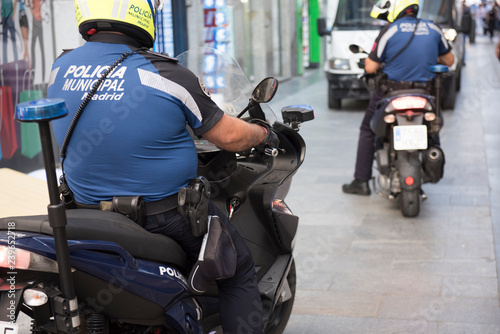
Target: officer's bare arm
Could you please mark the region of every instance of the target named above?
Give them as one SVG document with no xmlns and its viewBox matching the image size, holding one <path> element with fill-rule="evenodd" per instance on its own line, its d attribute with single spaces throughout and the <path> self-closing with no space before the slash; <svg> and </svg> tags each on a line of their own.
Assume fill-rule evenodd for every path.
<svg viewBox="0 0 500 334">
<path fill-rule="evenodd" d="M 370 74 L 373 74 L 377 72 L 380 67 L 380 63 L 374 61 L 369 58 L 365 58 L 365 71 Z"/>
<path fill-rule="evenodd" d="M 246 150 L 256 146 L 263 142 L 266 136 L 267 132 L 262 126 L 246 122 L 234 117 L 231 117 L 224 114 L 220 121 L 210 130 L 203 135 L 203 137 L 218 147 L 228 151 L 237 152 Z"/>
<path fill-rule="evenodd" d="M 438 57 L 438 63 L 444 65 L 448 66 L 452 66 L 454 63 L 454 56 L 452 52 L 451 51 Z"/>
</svg>

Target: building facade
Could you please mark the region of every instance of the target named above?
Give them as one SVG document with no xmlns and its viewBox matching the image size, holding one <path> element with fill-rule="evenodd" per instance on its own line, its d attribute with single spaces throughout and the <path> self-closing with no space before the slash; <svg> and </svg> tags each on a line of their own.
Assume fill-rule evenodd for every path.
<svg viewBox="0 0 500 334">
<path fill-rule="evenodd" d="M 211 47 L 226 52 L 235 58 L 251 81 L 259 81 L 268 76 L 284 79 L 304 74 L 305 69 L 318 66 L 321 60 L 320 40 L 316 28 L 316 20 L 320 13 L 320 0 L 164 0 L 164 7 L 158 15 L 157 38 L 154 50 L 176 56 L 188 49 L 200 47 Z M 45 97 L 52 63 L 63 49 L 76 48 L 84 43 L 77 29 L 74 11 L 74 0 L 1 0 L 3 31 L 0 71 L 0 125 L 0 168 L 7 167 L 26 172 L 42 168 L 41 150 L 36 126 L 22 125 L 12 119 L 16 103 L 33 99 Z"/>
<path fill-rule="evenodd" d="M 258 80 L 268 76 L 275 76 L 281 78 L 287 78 L 302 74 L 305 68 L 317 66 L 320 62 L 321 50 L 316 28 L 316 21 L 320 13 L 320 4 L 318 0 L 193 0 L 186 1 L 188 28 L 189 47 L 211 46 L 225 51 L 232 55 L 242 67 L 249 78 Z"/>
</svg>

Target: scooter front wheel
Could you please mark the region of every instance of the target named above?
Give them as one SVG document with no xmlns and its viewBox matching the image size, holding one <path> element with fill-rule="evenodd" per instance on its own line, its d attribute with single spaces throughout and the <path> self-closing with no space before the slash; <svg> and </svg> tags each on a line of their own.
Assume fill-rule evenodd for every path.
<svg viewBox="0 0 500 334">
<path fill-rule="evenodd" d="M 290 290 L 292 294 L 290 298 L 282 303 L 278 303 L 275 307 L 266 326 L 265 331 L 266 334 L 282 334 L 287 324 L 292 311 L 296 290 L 296 274 L 295 261 L 293 258 L 290 269 L 286 279 L 287 279 Z"/>
<path fill-rule="evenodd" d="M 405 190 L 403 189 L 400 194 L 400 204 L 403 216 L 408 217 L 414 217 L 418 216 L 420 208 L 420 189 Z"/>
</svg>

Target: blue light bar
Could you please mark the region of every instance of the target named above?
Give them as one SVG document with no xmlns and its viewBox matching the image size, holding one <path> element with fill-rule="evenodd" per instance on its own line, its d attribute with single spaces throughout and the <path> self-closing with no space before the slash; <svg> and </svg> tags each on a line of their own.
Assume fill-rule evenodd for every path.
<svg viewBox="0 0 500 334">
<path fill-rule="evenodd" d="M 47 121 L 63 117 L 68 114 L 68 110 L 64 99 L 56 98 L 50 99 L 41 99 L 20 103 L 16 105 L 15 116 L 16 119 L 21 122 L 28 122 Z"/>
<path fill-rule="evenodd" d="M 449 67 L 444 65 L 434 65 L 430 66 L 430 71 L 434 73 L 447 73 L 449 71 Z"/>
</svg>

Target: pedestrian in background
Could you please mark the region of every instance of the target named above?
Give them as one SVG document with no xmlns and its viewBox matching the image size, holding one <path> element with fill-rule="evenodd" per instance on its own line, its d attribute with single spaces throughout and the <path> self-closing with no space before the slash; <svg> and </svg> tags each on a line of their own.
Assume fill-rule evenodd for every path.
<svg viewBox="0 0 500 334">
<path fill-rule="evenodd" d="M 24 50 L 23 56 L 23 60 L 30 61 L 29 56 L 28 47 L 29 29 L 29 25 L 28 20 L 25 9 L 23 0 L 18 0 L 19 4 L 19 23 L 21 31 L 21 35 L 23 40 Z"/>
<path fill-rule="evenodd" d="M 496 56 L 499 61 L 500 61 L 500 37 L 496 47 Z"/>
<path fill-rule="evenodd" d="M 488 9 L 487 16 L 487 28 L 490 35 L 490 40 L 492 40 L 496 29 L 497 22 L 498 6 L 496 2 L 495 1 L 489 10 Z"/>
<path fill-rule="evenodd" d="M 488 31 L 487 26 L 487 10 L 486 5 L 485 3 L 481 3 L 478 8 L 477 13 L 477 17 L 479 21 L 480 21 L 478 25 L 482 27 L 483 33 L 483 35 L 486 35 Z"/>
<path fill-rule="evenodd" d="M 40 59 L 42 71 L 42 81 L 45 82 L 45 63 L 44 40 L 42 14 L 42 5 L 46 0 L 30 0 L 30 6 L 32 17 L 32 25 L 31 48 L 31 69 L 36 69 L 36 59 L 35 50 L 37 39 L 39 44 L 40 50 Z"/>
<path fill-rule="evenodd" d="M 10 38 L 12 45 L 14 57 L 14 60 L 17 61 L 18 59 L 16 40 L 16 33 L 13 18 L 16 8 L 16 3 L 11 0 L 1 0 L 1 17 L 2 21 L 3 51 L 3 63 L 8 63 L 7 55 L 8 41 Z"/>
<path fill-rule="evenodd" d="M 472 21 L 473 20 L 470 7 L 466 5 L 466 1 L 464 0 L 463 0 L 462 5 L 462 11 L 463 13 L 461 23 L 461 29 L 463 33 L 463 44 L 462 49 L 463 49 L 462 53 L 463 55 L 462 64 L 464 65 L 467 63 L 465 62 L 466 56 L 466 42 L 468 34 L 470 37 L 472 26 L 473 26 Z M 473 43 L 473 40 L 469 37 L 470 42 Z"/>
</svg>

